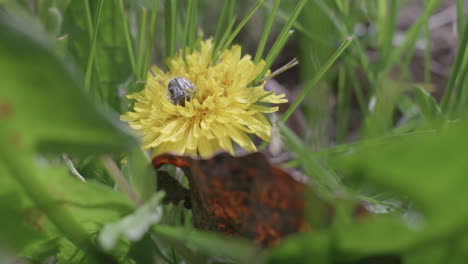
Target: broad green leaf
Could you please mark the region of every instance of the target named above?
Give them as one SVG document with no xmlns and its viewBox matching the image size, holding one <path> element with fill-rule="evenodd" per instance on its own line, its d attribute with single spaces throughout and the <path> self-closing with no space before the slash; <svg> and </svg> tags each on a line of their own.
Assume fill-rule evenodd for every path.
<svg viewBox="0 0 468 264">
<path fill-rule="evenodd" d="M 158 192 L 146 203 L 135 211 L 134 213 L 125 217 L 117 222 L 106 225 L 102 230 L 98 238 L 100 245 L 107 250 L 112 250 L 118 242 L 120 237 L 123 237 L 131 241 L 140 241 L 152 225 L 159 222 L 162 216 L 162 209 L 160 204 L 164 195 L 164 192 Z"/>
<path fill-rule="evenodd" d="M 40 213 L 33 217 L 38 221 L 42 220 L 39 216 L 43 215 L 49 220 L 34 225 L 67 239 L 76 247 L 87 252 L 88 258 L 109 263 L 115 263 L 113 257 L 100 251 L 93 241 L 92 236 L 105 224 L 119 219 L 133 210 L 133 206 L 123 194 L 103 186 L 91 183 L 82 182 L 71 175 L 67 168 L 52 166 L 50 161 L 42 157 L 41 162 L 37 162 L 29 148 L 22 147 L 8 140 L 8 128 L 0 125 L 0 143 L 5 147 L 0 149 L 0 159 L 9 173 L 17 182 L 18 189 L 34 203 Z M 55 226 L 49 230 L 48 225 L 49 221 Z M 14 150 L 16 155 L 11 155 Z"/>
<path fill-rule="evenodd" d="M 129 182 L 139 195 L 144 202 L 153 195 L 156 190 L 156 172 L 151 163 L 151 161 L 147 153 L 143 149 L 139 148 L 136 148 L 127 154 L 126 159 L 126 163 L 122 170 Z"/>
<path fill-rule="evenodd" d="M 94 105 L 88 97 L 84 95 L 81 86 L 81 80 L 72 65 L 63 63 L 52 49 L 53 45 L 41 30 L 33 26 L 28 25 L 29 19 L 19 19 L 0 11 L 0 30 L 2 37 L 0 44 L 0 71 L 3 75 L 0 79 L 0 107 L 5 110 L 0 124 L 8 127 L 18 143 L 32 146 L 42 151 L 59 152 L 99 153 L 125 150 L 128 146 L 136 145 L 136 140 L 124 131 L 117 116 Z"/>
<path fill-rule="evenodd" d="M 338 158 L 336 162 L 343 172 L 350 176 L 360 178 L 376 185 L 398 193 L 412 203 L 416 209 L 421 211 L 424 217 L 416 222 L 396 222 L 390 219 L 373 221 L 367 224 L 352 226 L 341 231 L 341 245 L 342 249 L 349 252 L 369 251 L 399 251 L 453 237 L 456 234 L 465 230 L 465 224 L 468 217 L 468 209 L 465 205 L 468 200 L 468 193 L 466 189 L 468 179 L 465 173 L 468 169 L 466 158 L 468 154 L 468 142 L 463 139 L 468 131 L 466 119 L 436 132 L 422 134 L 410 137 L 401 137 L 390 140 L 368 145 L 364 148 L 355 150 Z M 388 237 L 392 237 L 391 242 L 384 240 Z"/>
<path fill-rule="evenodd" d="M 114 190 L 107 186 L 93 182 L 83 182 L 75 178 L 68 172 L 68 168 L 50 168 L 46 171 L 44 171 L 42 180 L 47 183 L 49 191 L 56 197 L 60 197 L 61 204 L 69 210 L 72 214 L 85 228 L 90 233 L 94 233 L 100 230 L 104 225 L 115 221 L 128 214 L 133 211 L 134 206 L 128 198 L 122 193 Z"/>
<path fill-rule="evenodd" d="M 440 243 L 435 243 L 432 245 L 407 252 L 403 258 L 405 264 L 435 264 L 448 263 L 444 261 L 449 253 L 449 248 L 451 245 L 445 241 L 441 241 Z"/>
<path fill-rule="evenodd" d="M 180 242 L 185 246 L 194 250 L 197 252 L 201 252 L 209 256 L 233 260 L 237 263 L 263 263 L 264 257 L 259 249 L 252 243 L 239 238 L 227 238 L 219 234 L 191 229 L 186 229 L 178 227 L 174 227 L 163 225 L 157 225 L 152 228 L 155 234 L 166 240 L 174 242 Z"/>
<path fill-rule="evenodd" d="M 282 242 L 282 244 L 276 248 L 274 248 L 268 257 L 268 263 L 304 263 L 325 264 L 332 263 L 333 250 L 332 245 L 332 237 L 329 232 L 323 231 L 318 231 L 316 232 L 299 234 L 291 237 Z"/>
<path fill-rule="evenodd" d="M 67 34 L 69 37 L 69 50 L 73 57 L 77 59 L 82 72 L 85 72 L 90 62 L 93 64 L 92 75 L 92 87 L 93 93 L 103 100 L 111 105 L 117 111 L 121 110 L 119 90 L 130 77 L 132 72 L 128 52 L 122 15 L 118 7 L 118 1 L 104 1 L 100 15 L 99 24 L 96 25 L 96 14 L 98 1 L 90 1 L 89 10 L 85 6 L 82 1 L 72 1 L 65 12 L 65 19 L 62 34 Z M 97 30 L 97 36 L 95 50 L 95 54 L 93 62 L 89 61 L 89 56 L 92 46 L 91 37 L 95 30 Z M 89 24 L 91 21 L 91 29 Z"/>
<path fill-rule="evenodd" d="M 0 160 L 0 210 L 2 213 L 0 220 L 0 244 L 16 252 L 21 252 L 28 251 L 28 256 L 33 259 L 39 260 L 43 252 L 43 249 L 31 250 L 31 248 L 48 240 L 53 239 L 54 235 L 47 231 L 47 217 L 37 208 L 34 205 L 25 192 L 21 188 L 12 176 L 5 169 L 4 165 Z"/>
<path fill-rule="evenodd" d="M 61 230 L 62 226 L 55 227 L 49 218 L 47 213 L 40 210 L 44 207 L 55 207 L 59 205 L 64 213 L 70 214 L 84 229 L 90 238 L 107 223 L 115 221 L 133 210 L 133 206 L 124 195 L 97 183 L 84 183 L 76 179 L 63 168 L 38 168 L 41 180 L 48 192 L 54 198 L 46 204 L 42 204 L 39 208 L 34 202 L 36 197 L 31 195 L 27 190 L 31 191 L 30 187 L 25 189 L 9 175 L 2 170 L 2 176 L 0 180 L 0 209 L 5 213 L 5 217 L 0 220 L 1 241 L 22 255 L 38 261 L 55 254 L 58 245 L 56 241 L 65 239 Z M 69 242 L 74 251 L 84 253 Z M 61 217 L 61 215 L 56 215 L 52 217 Z M 31 192 L 37 192 L 37 188 Z M 61 249 L 63 243 L 59 243 Z M 15 229 L 10 228 L 15 225 Z M 16 223 L 25 223 L 19 225 Z"/>
</svg>

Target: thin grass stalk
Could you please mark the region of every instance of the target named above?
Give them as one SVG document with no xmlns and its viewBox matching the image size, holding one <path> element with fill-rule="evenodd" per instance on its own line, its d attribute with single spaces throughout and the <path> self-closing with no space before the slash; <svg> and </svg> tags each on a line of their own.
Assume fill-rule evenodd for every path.
<svg viewBox="0 0 468 264">
<path fill-rule="evenodd" d="M 138 75 L 138 79 L 142 81 L 142 69 L 144 66 L 145 45 L 146 30 L 147 24 L 147 10 L 145 7 L 141 7 L 141 19 L 139 31 L 139 39 L 138 56 L 137 67 Z"/>
<path fill-rule="evenodd" d="M 124 29 L 124 34 L 127 45 L 127 47 L 130 63 L 132 70 L 133 74 L 138 78 L 138 72 L 135 60 L 135 58 L 133 46 L 132 39 L 130 35 L 129 24 L 127 17 L 125 13 L 124 4 L 123 0 L 119 0 L 119 3 L 118 3 Z"/>
<path fill-rule="evenodd" d="M 313 40 L 322 44 L 326 44 L 328 45 L 329 43 L 319 36 L 317 36 L 306 29 L 301 23 L 296 20 L 293 24 L 294 29 L 300 32 L 306 37 L 309 39 Z M 290 18 L 289 14 L 285 13 L 280 8 L 277 13 L 277 18 L 278 18 L 282 21 L 287 22 Z M 267 2 L 264 2 L 263 5 L 265 7 L 271 11 L 273 8 L 273 6 Z"/>
<path fill-rule="evenodd" d="M 297 19 L 299 15 L 308 1 L 306 0 L 301 0 L 295 7 L 292 13 L 290 18 L 281 31 L 265 59 L 266 64 L 264 69 L 257 79 L 263 77 L 268 70 L 276 59 L 279 54 L 290 36 L 290 30 L 292 26 Z"/>
<path fill-rule="evenodd" d="M 348 92 L 346 84 L 346 70 L 345 66 L 340 66 L 338 73 L 338 82 L 337 105 L 337 128 L 336 137 L 338 144 L 344 141 L 346 136 L 349 120 L 350 113 L 349 112 L 349 104 L 351 93 Z"/>
<path fill-rule="evenodd" d="M 457 14 L 457 27 L 458 37 L 459 41 L 461 41 L 464 30 L 465 21 L 464 8 L 464 0 L 457 0 L 456 6 Z"/>
<path fill-rule="evenodd" d="M 450 106 L 449 104 L 454 96 L 454 90 L 456 83 L 456 81 L 460 73 L 461 65 L 465 62 L 463 62 L 466 52 L 468 45 L 468 27 L 466 24 L 468 24 L 468 20 L 467 20 L 464 29 L 463 37 L 461 41 L 459 49 L 457 53 L 452 71 L 449 78 L 448 84 L 441 101 L 441 107 L 444 114 L 447 114 Z"/>
<path fill-rule="evenodd" d="M 221 49 L 222 43 L 224 43 L 226 42 L 228 37 L 231 33 L 235 23 L 236 19 L 235 17 L 234 17 L 229 24 L 220 41 L 220 44 L 215 47 L 214 48 L 212 55 L 212 60 L 214 63 L 217 59 L 219 55 L 219 50 Z"/>
<path fill-rule="evenodd" d="M 354 93 L 356 97 L 359 107 L 360 111 L 365 118 L 367 116 L 369 111 L 368 112 L 367 100 L 361 88 L 362 86 L 361 82 L 357 79 L 356 75 L 353 71 L 353 69 L 348 69 L 352 73 L 349 76 L 351 83 L 353 87 Z"/>
<path fill-rule="evenodd" d="M 409 49 L 413 46 L 417 39 L 422 28 L 434 11 L 439 7 L 443 0 L 431 0 L 425 7 L 422 14 L 418 20 L 414 23 L 408 31 L 402 45 L 392 50 L 387 58 L 383 67 L 379 74 L 379 79 L 383 78 L 383 76 L 387 76 L 392 67 L 398 62 Z M 406 56 L 412 56 L 412 54 L 406 54 Z"/>
<path fill-rule="evenodd" d="M 189 23 L 190 28 L 188 31 L 188 37 L 187 35 L 188 42 L 188 46 L 192 49 L 195 43 L 194 44 L 196 33 L 196 29 L 198 9 L 198 0 L 192 0 L 193 6 L 192 13 L 190 14 Z"/>
<path fill-rule="evenodd" d="M 466 80 L 466 76 L 468 72 L 468 53 L 465 53 L 463 60 L 462 66 L 460 72 L 456 81 L 456 85 L 457 89 L 455 89 L 454 94 L 454 98 L 453 96 L 454 103 L 450 105 L 449 109 L 449 117 L 453 118 L 458 116 L 463 115 L 467 108 L 466 104 L 468 100 L 468 94 L 466 86 L 467 84 Z"/>
<path fill-rule="evenodd" d="M 275 0 L 274 5 L 272 9 L 270 14 L 267 15 L 268 17 L 265 24 L 258 46 L 254 60 L 255 65 L 256 64 L 260 61 L 263 56 L 264 50 L 273 25 L 273 23 L 275 19 L 280 6 L 281 0 Z"/>
<path fill-rule="evenodd" d="M 93 33 L 93 25 L 91 11 L 89 3 L 89 0 L 84 0 L 85 15 L 86 19 L 86 23 L 88 31 L 90 41 L 92 41 Z"/>
<path fill-rule="evenodd" d="M 281 117 L 280 122 L 285 123 L 306 97 L 312 89 L 321 79 L 330 68 L 349 46 L 356 37 L 352 36 L 345 41 L 329 59 L 321 69 L 317 73 L 313 78 L 306 86 L 302 91 L 298 97 L 290 107 L 286 110 L 285 114 Z"/>
<path fill-rule="evenodd" d="M 176 0 L 166 0 L 165 3 L 165 16 L 166 38 L 166 58 L 169 58 L 174 57 L 176 48 L 175 46 L 176 44 L 176 24 L 177 15 Z"/>
<path fill-rule="evenodd" d="M 334 193 L 338 192 L 345 193 L 344 189 L 339 178 L 328 169 L 324 167 L 322 163 L 314 153 L 307 149 L 303 142 L 296 136 L 292 130 L 280 121 L 277 125 L 286 143 L 297 155 L 299 161 L 307 176 L 314 180 L 315 183 L 319 183 L 316 186 L 318 191 L 327 198 L 332 198 Z"/>
<path fill-rule="evenodd" d="M 225 0 L 223 5 L 218 19 L 216 28 L 214 36 L 214 48 L 216 49 L 220 42 L 224 33 L 233 17 L 229 17 L 230 11 L 229 11 L 231 4 L 236 2 L 229 0 Z"/>
<path fill-rule="evenodd" d="M 382 50 L 382 56 L 384 60 L 385 61 L 388 55 L 391 51 L 393 47 L 393 38 L 395 34 L 397 17 L 398 15 L 399 0 L 391 0 L 390 3 L 389 13 L 385 14 L 386 19 L 383 21 L 384 25 L 384 27 L 382 31 L 381 30 L 382 38 L 382 42 L 381 46 Z M 387 4 L 387 0 L 383 0 L 386 4 Z"/>
<path fill-rule="evenodd" d="M 191 23 L 192 18 L 191 17 L 193 14 L 194 5 L 194 1 L 188 1 L 188 4 L 186 9 L 185 18 L 186 18 L 185 21 L 183 29 L 184 29 L 181 42 L 182 48 L 185 52 L 186 47 L 188 46 L 187 44 L 189 37 L 189 31 L 191 27 L 190 23 Z"/>
<path fill-rule="evenodd" d="M 424 83 L 429 84 L 431 81 L 431 68 L 430 70 L 432 57 L 431 52 L 431 33 L 429 25 L 429 21 L 427 21 L 425 25 L 424 32 L 424 41 L 425 45 L 424 58 Z"/>
<path fill-rule="evenodd" d="M 144 64 L 144 66 L 142 70 L 142 81 L 146 81 L 146 79 L 151 58 L 154 39 L 156 30 L 156 26 L 157 12 L 159 5 L 159 0 L 153 0 L 153 8 L 151 12 L 150 25 L 149 32 L 149 36 L 147 40 Z"/>
<path fill-rule="evenodd" d="M 239 24 L 233 31 L 229 36 L 225 43 L 221 43 L 222 49 L 220 50 L 224 50 L 227 49 L 234 39 L 243 28 L 245 25 L 251 18 L 262 4 L 264 0 L 259 0 L 252 10 L 243 18 Z"/>
<path fill-rule="evenodd" d="M 96 49 L 99 24 L 100 19 L 104 0 L 100 0 L 99 2 L 98 9 L 96 17 L 96 25 L 94 26 L 94 30 L 92 38 L 92 42 L 88 59 L 88 62 L 86 70 L 85 79 L 85 91 L 89 93 L 90 91 L 90 85 L 91 81 L 92 71 L 94 64 L 94 60 Z"/>
</svg>

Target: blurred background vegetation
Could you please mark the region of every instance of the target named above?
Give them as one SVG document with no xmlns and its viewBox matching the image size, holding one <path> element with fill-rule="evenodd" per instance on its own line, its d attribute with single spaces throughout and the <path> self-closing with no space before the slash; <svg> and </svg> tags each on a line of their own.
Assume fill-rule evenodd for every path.
<svg viewBox="0 0 468 264">
<path fill-rule="evenodd" d="M 259 263 L 465 263 L 468 258 L 468 231 L 465 226 L 468 219 L 467 192 L 468 125 L 464 117 L 467 111 L 468 29 L 463 0 L 244 0 L 240 1 L 170 0 L 0 0 L 0 7 L 0 228 L 0 263 L 192 263 L 220 262 Z M 148 156 L 138 147 L 138 141 L 118 119 L 130 107 L 125 95 L 142 89 L 150 65 L 164 66 L 165 60 L 187 43 L 194 43 L 198 38 L 219 37 L 234 18 L 237 26 L 256 5 L 260 6 L 232 42 L 241 44 L 244 52 L 255 56 L 267 19 L 277 11 L 263 57 L 268 57 L 277 38 L 290 22 L 293 33 L 281 36 L 287 41 L 272 66 L 273 71 L 297 57 L 300 64 L 267 83 L 267 89 L 286 93 L 290 103 L 280 110 L 283 114 L 295 101 L 301 103 L 287 123 L 276 122 L 273 142 L 263 150 L 273 161 L 302 175 L 310 182 L 310 191 L 334 207 L 334 217 L 311 196 L 307 214 L 313 230 L 287 239 L 277 247 L 262 251 L 247 241 L 232 239 L 192 229 L 189 214 L 182 206 L 160 205 L 161 193 L 155 191 L 154 176 Z M 364 220 L 354 217 L 357 203 L 376 214 Z"/>
</svg>

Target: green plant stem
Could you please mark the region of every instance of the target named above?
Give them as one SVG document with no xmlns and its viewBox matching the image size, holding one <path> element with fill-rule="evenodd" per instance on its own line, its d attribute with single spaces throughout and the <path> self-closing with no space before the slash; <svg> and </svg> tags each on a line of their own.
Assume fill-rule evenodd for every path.
<svg viewBox="0 0 468 264">
<path fill-rule="evenodd" d="M 347 49 L 354 39 L 356 37 L 351 36 L 343 43 L 325 64 L 318 72 L 314 77 L 306 86 L 294 102 L 287 110 L 280 120 L 280 122 L 285 123 L 296 109 L 298 108 L 301 103 L 312 89 L 321 79 L 329 69 L 335 62 L 343 53 Z"/>
<path fill-rule="evenodd" d="M 128 196 L 134 203 L 137 207 L 142 205 L 142 202 L 140 198 L 137 193 L 133 190 L 131 186 L 125 178 L 111 157 L 107 156 L 100 157 L 102 162 L 109 174 L 120 189 L 121 190 L 128 195 Z"/>
</svg>

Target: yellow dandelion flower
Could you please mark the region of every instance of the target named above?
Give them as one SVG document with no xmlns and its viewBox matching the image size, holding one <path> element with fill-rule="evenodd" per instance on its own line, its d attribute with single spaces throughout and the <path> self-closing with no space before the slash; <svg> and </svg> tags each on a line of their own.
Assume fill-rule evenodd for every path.
<svg viewBox="0 0 468 264">
<path fill-rule="evenodd" d="M 164 72 L 156 66 L 152 68 L 153 75 L 148 78 L 145 89 L 128 97 L 136 100 L 133 112 L 128 112 L 122 116 L 122 120 L 127 121 L 131 127 L 141 136 L 144 149 L 153 149 L 153 155 L 168 152 L 179 154 L 201 155 L 203 157 L 209 157 L 218 151 L 227 151 L 234 155 L 233 141 L 248 152 L 256 151 L 256 147 L 248 134 L 253 134 L 266 141 L 270 141 L 272 126 L 263 114 L 278 111 L 278 106 L 273 107 L 265 106 L 260 103 L 271 103 L 275 104 L 287 102 L 283 95 L 275 95 L 264 90 L 265 82 L 253 87 L 248 86 L 262 71 L 265 65 L 264 60 L 255 65 L 249 55 L 241 56 L 241 47 L 236 45 L 222 53 L 218 61 L 214 65 L 212 61 L 213 45 L 210 39 L 201 43 L 201 49 L 185 56 L 185 62 L 183 56 L 180 52 L 175 58 L 170 59 L 168 64 L 169 72 Z"/>
</svg>

